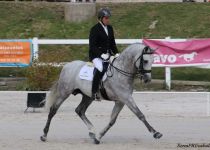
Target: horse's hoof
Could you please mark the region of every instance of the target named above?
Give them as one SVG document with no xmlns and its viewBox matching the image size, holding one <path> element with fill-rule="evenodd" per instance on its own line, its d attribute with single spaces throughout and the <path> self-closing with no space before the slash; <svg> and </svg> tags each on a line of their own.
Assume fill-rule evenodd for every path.
<svg viewBox="0 0 210 150">
<path fill-rule="evenodd" d="M 156 139 L 160 139 L 163 135 L 161 133 L 157 132 L 152 136 Z"/>
<path fill-rule="evenodd" d="M 47 138 L 45 136 L 41 136 L 40 139 L 41 141 L 46 142 Z"/>
<path fill-rule="evenodd" d="M 90 132 L 89 131 L 89 136 L 91 139 L 95 139 L 96 137 L 96 135 L 94 133 Z"/>
<path fill-rule="evenodd" d="M 98 144 L 96 145 L 100 144 L 100 141 L 98 139 L 94 138 L 94 144 Z"/>
<path fill-rule="evenodd" d="M 94 144 L 100 144 L 100 140 L 98 140 L 95 133 L 91 132 L 89 132 L 89 134 L 90 138 L 94 140 Z"/>
</svg>

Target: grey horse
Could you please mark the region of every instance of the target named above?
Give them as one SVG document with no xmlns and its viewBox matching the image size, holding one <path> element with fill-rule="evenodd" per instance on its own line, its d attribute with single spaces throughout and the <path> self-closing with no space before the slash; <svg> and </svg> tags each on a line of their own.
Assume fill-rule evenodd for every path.
<svg viewBox="0 0 210 150">
<path fill-rule="evenodd" d="M 49 110 L 48 120 L 44 129 L 44 135 L 39 138 L 43 141 L 46 141 L 49 128 L 51 120 L 56 113 L 58 109 L 61 105 L 71 94 L 75 95 L 79 93 L 82 94 L 82 98 L 81 102 L 75 110 L 75 111 L 86 125 L 89 131 L 89 136 L 93 140 L 95 144 L 99 144 L 102 138 L 107 132 L 114 124 L 120 112 L 125 105 L 144 123 L 150 133 L 152 133 L 154 138 L 158 139 L 162 137 L 162 134 L 156 131 L 147 121 L 144 115 L 140 110 L 132 97 L 133 90 L 133 86 L 134 78 L 136 74 L 140 74 L 142 79 L 145 83 L 151 81 L 151 70 L 153 59 L 152 54 L 154 50 L 140 43 L 136 43 L 128 46 L 113 63 L 111 63 L 107 74 L 113 74 L 105 80 L 103 84 L 110 101 L 114 101 L 115 103 L 114 107 L 111 114 L 111 118 L 109 122 L 105 128 L 98 134 L 96 134 L 93 124 L 89 121 L 85 114 L 86 111 L 92 102 L 91 95 L 91 88 L 92 84 L 91 81 L 83 80 L 79 78 L 80 69 L 87 63 L 83 61 L 73 61 L 65 65 L 62 70 L 60 76 L 58 80 L 52 88 L 50 93 L 47 97 L 46 102 L 46 106 Z"/>
</svg>

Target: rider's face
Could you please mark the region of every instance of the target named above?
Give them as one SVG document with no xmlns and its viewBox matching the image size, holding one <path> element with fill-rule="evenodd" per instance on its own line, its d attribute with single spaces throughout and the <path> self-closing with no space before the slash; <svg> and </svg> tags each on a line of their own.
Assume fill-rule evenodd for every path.
<svg viewBox="0 0 210 150">
<path fill-rule="evenodd" d="M 104 25 L 109 25 L 110 24 L 110 20 L 109 17 L 103 17 L 102 21 Z"/>
</svg>

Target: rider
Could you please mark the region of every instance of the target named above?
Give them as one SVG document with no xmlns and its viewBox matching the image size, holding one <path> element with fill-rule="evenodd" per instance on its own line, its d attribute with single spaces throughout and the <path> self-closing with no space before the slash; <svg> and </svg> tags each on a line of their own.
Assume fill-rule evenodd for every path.
<svg viewBox="0 0 210 150">
<path fill-rule="evenodd" d="M 99 87 L 100 82 L 104 74 L 107 70 L 108 66 L 109 63 L 108 63 L 110 56 L 118 56 L 118 50 L 116 46 L 114 34 L 112 26 L 111 27 L 109 18 L 111 17 L 111 12 L 106 8 L 101 8 L 98 12 L 98 23 L 91 28 L 89 36 L 89 60 L 93 62 L 95 67 L 97 68 L 94 75 L 93 79 L 92 88 L 92 99 L 95 100 L 99 100 L 100 98 L 97 93 L 98 93 Z"/>
</svg>

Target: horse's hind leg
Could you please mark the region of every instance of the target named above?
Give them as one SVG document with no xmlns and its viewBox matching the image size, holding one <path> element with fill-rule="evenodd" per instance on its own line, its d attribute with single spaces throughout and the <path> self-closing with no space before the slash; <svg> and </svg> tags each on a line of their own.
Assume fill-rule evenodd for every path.
<svg viewBox="0 0 210 150">
<path fill-rule="evenodd" d="M 47 136 L 49 129 L 51 121 L 54 116 L 61 105 L 69 95 L 66 95 L 62 98 L 58 98 L 55 104 L 52 105 L 50 109 L 50 113 L 49 111 L 47 122 L 43 131 L 44 131 L 44 135 L 40 137 L 41 141 L 45 142 L 47 140 Z"/>
<path fill-rule="evenodd" d="M 92 103 L 92 99 L 89 97 L 85 95 L 83 95 L 82 100 L 81 102 L 75 110 L 75 111 L 86 125 L 89 131 L 89 136 L 93 139 L 97 138 L 96 137 L 96 135 L 94 127 L 90 121 L 88 119 L 85 114 L 85 113 L 87 109 L 90 105 Z"/>
</svg>

